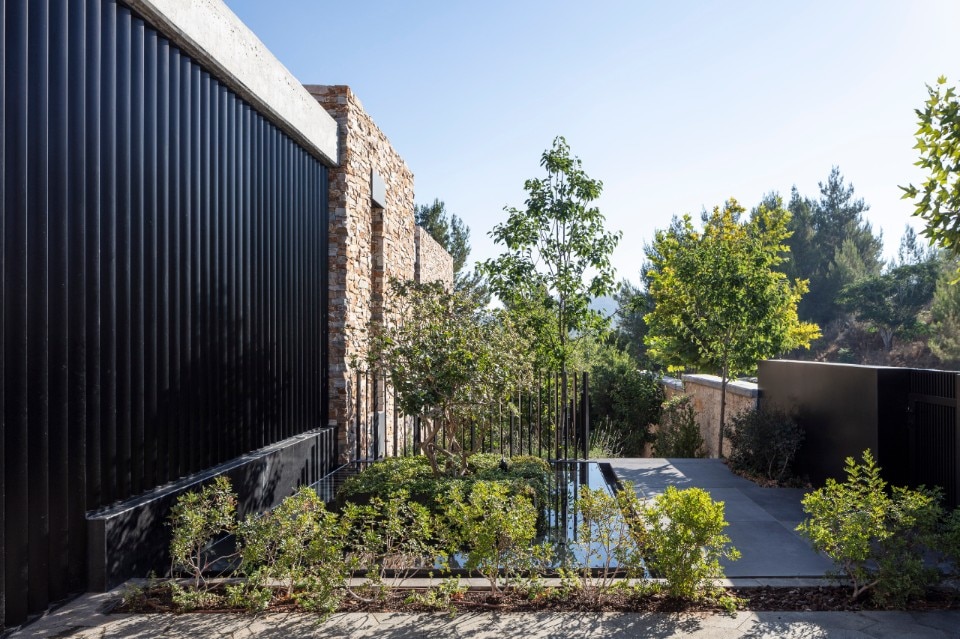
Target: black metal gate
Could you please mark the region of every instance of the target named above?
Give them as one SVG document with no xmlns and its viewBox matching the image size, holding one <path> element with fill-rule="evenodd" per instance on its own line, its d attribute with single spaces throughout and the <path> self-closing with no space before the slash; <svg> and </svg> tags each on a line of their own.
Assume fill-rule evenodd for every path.
<svg viewBox="0 0 960 639">
<path fill-rule="evenodd" d="M 941 486 L 944 492 L 944 502 L 947 507 L 958 506 L 958 489 L 960 485 L 960 438 L 958 434 L 957 388 L 960 383 L 960 375 L 954 372 L 925 370 L 910 370 L 910 377 L 908 421 L 909 443 L 907 459 L 909 481 L 912 485 Z"/>
</svg>

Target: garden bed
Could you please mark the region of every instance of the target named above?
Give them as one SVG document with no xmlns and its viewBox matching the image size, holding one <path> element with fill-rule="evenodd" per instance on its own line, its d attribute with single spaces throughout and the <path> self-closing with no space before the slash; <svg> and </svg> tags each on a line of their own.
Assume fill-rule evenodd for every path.
<svg viewBox="0 0 960 639">
<path fill-rule="evenodd" d="M 764 611 L 848 611 L 885 610 L 867 598 L 851 601 L 849 587 L 836 585 L 811 587 L 735 587 L 723 589 L 722 597 L 697 600 L 676 599 L 657 592 L 636 593 L 625 589 L 606 593 L 598 598 L 581 591 L 565 592 L 558 588 L 552 588 L 535 595 L 516 590 L 493 593 L 488 589 L 472 589 L 445 597 L 431 596 L 429 588 L 396 589 L 373 601 L 343 599 L 336 612 L 402 612 L 407 613 L 445 611 L 458 613 L 494 610 L 500 612 L 534 612 L 551 611 L 576 612 L 732 612 L 732 607 L 721 605 L 720 601 L 732 602 L 735 610 Z M 162 583 L 128 589 L 112 606 L 110 613 L 164 613 L 182 611 L 173 601 L 169 587 Z M 960 592 L 951 588 L 930 588 L 924 597 L 910 602 L 909 610 L 960 610 Z M 265 612 L 306 612 L 293 598 L 278 594 Z M 219 605 L 194 609 L 199 613 L 222 612 L 246 613 L 245 609 Z"/>
<path fill-rule="evenodd" d="M 725 533 L 724 506 L 702 489 L 669 487 L 650 500 L 640 499 L 628 483 L 620 487 L 616 477 L 596 464 L 564 463 L 551 467 L 536 457 L 503 460 L 490 454 L 471 458 L 470 474 L 436 475 L 418 459 L 381 461 L 346 483 L 342 492 L 351 495 L 329 511 L 314 489 L 303 488 L 272 511 L 238 521 L 233 510 L 236 500 L 225 480 L 180 500 L 172 512 L 174 574 L 189 578 L 150 582 L 125 594 L 120 611 L 306 611 L 325 616 L 338 611 L 494 610 L 513 612 L 544 610 L 571 611 L 734 611 L 738 609 L 814 611 L 884 609 L 884 605 L 922 609 L 960 609 L 958 591 L 933 587 L 932 572 L 924 571 L 907 580 L 904 570 L 865 586 L 862 572 L 850 572 L 849 585 L 809 587 L 717 587 L 724 575 L 719 561 L 739 558 Z M 210 579 L 210 540 L 222 532 L 234 533 L 237 540 L 231 579 Z M 875 472 L 868 455 L 862 473 Z"/>
</svg>

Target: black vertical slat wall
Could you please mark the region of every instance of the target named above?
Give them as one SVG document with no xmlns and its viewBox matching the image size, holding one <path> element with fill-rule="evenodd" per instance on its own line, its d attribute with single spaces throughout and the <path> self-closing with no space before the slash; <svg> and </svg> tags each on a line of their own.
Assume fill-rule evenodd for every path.
<svg viewBox="0 0 960 639">
<path fill-rule="evenodd" d="M 128 8 L 112 0 L 0 0 L 0 199 L 3 209 L 0 237 L 0 541 L 0 628 L 13 626 L 86 585 L 85 513 L 324 424 L 327 171 L 315 158 Z"/>
</svg>

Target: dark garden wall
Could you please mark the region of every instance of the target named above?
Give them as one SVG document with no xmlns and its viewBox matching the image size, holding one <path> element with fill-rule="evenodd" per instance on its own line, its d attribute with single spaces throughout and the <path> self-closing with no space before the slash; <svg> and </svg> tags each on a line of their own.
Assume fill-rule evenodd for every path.
<svg viewBox="0 0 960 639">
<path fill-rule="evenodd" d="M 0 479 L 0 628 L 15 625 L 57 600 L 88 587 L 86 514 L 326 424 L 325 349 L 327 242 L 327 167 L 149 24 L 114 0 L 7 0 L 0 5 L 0 201 L 4 210 L 0 227 L 0 458 L 4 459 Z"/>
<path fill-rule="evenodd" d="M 761 405 L 777 407 L 794 413 L 806 435 L 797 463 L 797 470 L 808 475 L 817 484 L 829 477 L 844 480 L 844 459 L 849 456 L 859 459 L 864 449 L 871 448 L 882 469 L 884 478 L 893 485 L 938 486 L 944 491 L 945 506 L 954 507 L 960 500 L 960 425 L 956 408 L 960 376 L 957 372 L 778 360 L 760 362 L 758 375 Z"/>
</svg>

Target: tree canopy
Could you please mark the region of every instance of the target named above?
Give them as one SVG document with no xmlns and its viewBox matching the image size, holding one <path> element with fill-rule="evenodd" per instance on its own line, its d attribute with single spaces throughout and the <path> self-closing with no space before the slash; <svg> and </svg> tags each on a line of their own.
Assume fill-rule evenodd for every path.
<svg viewBox="0 0 960 639">
<path fill-rule="evenodd" d="M 925 170 L 928 175 L 919 187 L 912 184 L 901 188 L 904 192 L 904 198 L 916 199 L 914 215 L 923 219 L 926 225 L 923 234 L 939 245 L 955 254 L 960 253 L 960 101 L 954 87 L 948 87 L 946 78 L 941 76 L 933 87 L 927 86 L 928 98 L 923 107 L 915 110 L 919 127 L 916 133 L 916 148 L 921 156 L 915 164 Z"/>
<path fill-rule="evenodd" d="M 892 348 L 894 335 L 919 327 L 918 313 L 931 301 L 936 285 L 938 266 L 937 262 L 932 260 L 913 264 L 902 264 L 890 269 L 884 274 L 865 278 L 842 289 L 839 298 L 846 308 L 859 319 L 873 325 L 879 333 L 887 352 Z"/>
<path fill-rule="evenodd" d="M 615 276 L 610 257 L 622 234 L 605 231 L 603 214 L 592 203 L 601 193 L 602 183 L 589 177 L 563 137 L 556 137 L 551 148 L 542 153 L 540 165 L 546 172 L 546 176 L 527 180 L 524 187 L 528 194 L 525 209 L 506 207 L 507 221 L 495 226 L 489 235 L 507 250 L 497 258 L 486 261 L 482 266 L 483 272 L 489 277 L 492 289 L 506 306 L 534 311 L 544 307 L 555 322 L 538 336 L 548 347 L 557 366 L 565 368 L 569 353 L 570 334 L 583 334 L 600 330 L 608 319 L 588 308 L 592 298 L 612 294 L 615 284 Z"/>
<path fill-rule="evenodd" d="M 454 285 L 455 289 L 474 299 L 478 306 L 486 306 L 490 300 L 490 293 L 485 278 L 476 270 L 467 272 L 465 266 L 471 250 L 469 241 L 470 229 L 455 213 L 448 216 L 445 203 L 436 198 L 431 205 L 417 205 L 415 212 L 415 223 L 423 228 L 453 257 Z"/>
<path fill-rule="evenodd" d="M 454 275 L 460 273 L 464 266 L 471 250 L 469 241 L 470 231 L 461 218 L 454 214 L 448 216 L 445 203 L 439 199 L 435 199 L 431 205 L 417 205 L 415 212 L 415 221 L 417 225 L 422 227 L 452 256 Z"/>
<path fill-rule="evenodd" d="M 789 249 L 786 244 L 790 216 L 778 198 L 759 206 L 747 220 L 743 220 L 745 209 L 732 199 L 704 216 L 702 230 L 696 229 L 690 216 L 675 218 L 668 229 L 657 231 L 652 245 L 647 247 L 648 266 L 646 272 L 653 310 L 644 316 L 650 330 L 645 340 L 651 356 L 673 370 L 691 368 L 717 372 L 722 380 L 721 416 L 719 450 L 722 456 L 726 384 L 729 377 L 754 370 L 758 361 L 810 343 L 820 332 L 816 325 L 798 320 L 797 305 L 808 287 L 804 280 L 790 281 L 778 268 Z"/>
<path fill-rule="evenodd" d="M 421 446 L 436 474 L 447 468 L 461 474 L 466 471 L 466 459 L 471 452 L 460 437 L 464 425 L 472 422 L 477 424 L 494 423 L 479 418 L 529 381 L 531 368 L 527 346 L 506 312 L 490 312 L 477 304 L 473 298 L 459 291 L 448 291 L 438 282 L 423 284 L 393 280 L 386 300 L 387 316 L 397 320 L 385 326 L 373 322 L 367 329 L 368 343 L 366 362 L 357 363 L 388 374 L 400 409 L 404 414 L 423 416 L 425 430 Z"/>
<path fill-rule="evenodd" d="M 838 167 L 833 167 L 826 181 L 819 184 L 820 196 L 816 199 L 801 197 L 796 188 L 792 190 L 787 208 L 791 215 L 787 229 L 792 233 L 785 242 L 790 248 L 789 259 L 778 268 L 794 279 L 809 280 L 809 293 L 800 302 L 798 313 L 802 319 L 824 325 L 840 317 L 844 309 L 837 299 L 841 290 L 861 278 L 879 275 L 881 270 L 882 239 L 873 234 L 871 226 L 862 216 L 870 209 L 862 198 L 855 197 L 853 185 L 846 183 Z"/>
<path fill-rule="evenodd" d="M 955 365 L 960 361 L 960 287 L 955 284 L 954 280 L 960 263 L 955 258 L 943 262 L 936 284 L 931 307 L 931 337 L 929 344 L 931 351 L 942 361 Z"/>
</svg>

